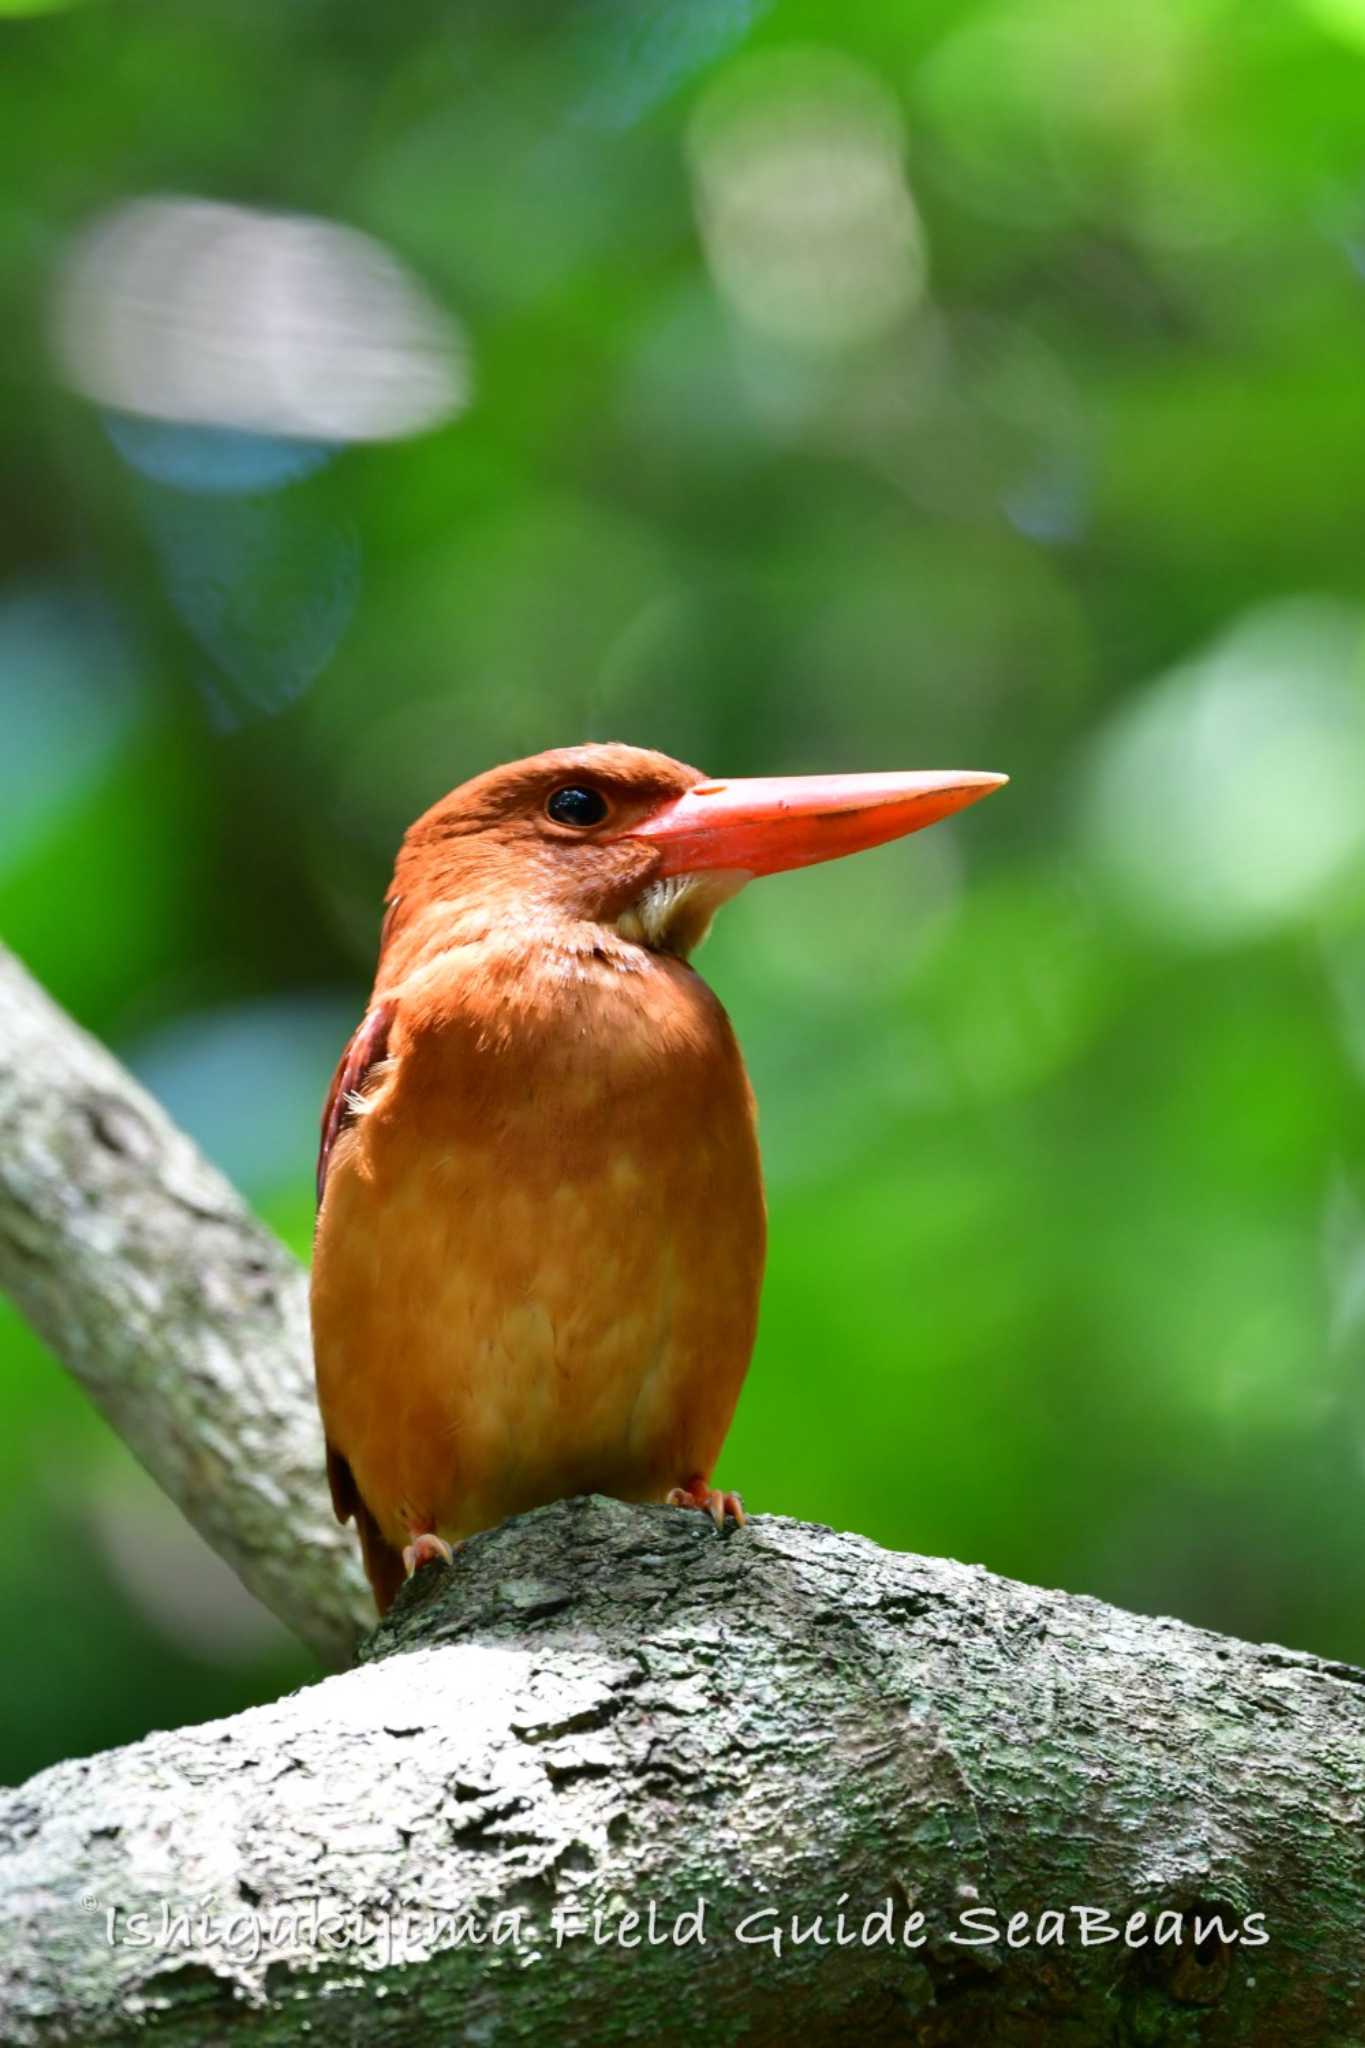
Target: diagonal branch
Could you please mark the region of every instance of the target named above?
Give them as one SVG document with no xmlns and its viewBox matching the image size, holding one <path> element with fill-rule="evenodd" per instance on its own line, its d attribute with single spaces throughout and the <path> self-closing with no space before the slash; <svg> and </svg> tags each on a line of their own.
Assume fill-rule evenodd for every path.
<svg viewBox="0 0 1365 2048">
<path fill-rule="evenodd" d="M 0 1284 L 186 1517 L 268 1607 L 329 1664 L 345 1663 L 373 1612 L 354 1557 L 354 1538 L 334 1522 L 327 1501 L 320 1430 L 312 1393 L 305 1278 L 297 1263 L 118 1062 L 58 1009 L 12 956 L 0 948 Z"/>
<path fill-rule="evenodd" d="M 1150 1619 L 770 1517 L 720 1538 L 703 1517 L 600 1500 L 557 1503 L 471 1540 L 452 1573 L 422 1573 L 354 1669 L 265 1708 L 49 1771 L 0 1800 L 0 2035 L 17 2048 L 84 2042 L 243 2043 L 593 2040 L 786 2042 L 865 2042 L 953 2048 L 1196 2040 L 1205 2048 L 1310 2048 L 1365 2039 L 1365 1672 Z M 300 1270 L 130 1078 L 0 953 L 0 1279 L 167 1491 L 269 1606 L 329 1658 L 344 1658 L 366 1606 L 347 1538 L 325 1512 Z"/>
<path fill-rule="evenodd" d="M 252 1712 L 49 1771 L 0 1802 L 0 2038 L 18 2048 L 70 2042 L 260 2043 L 595 2042 L 962 2048 L 1197 2042 L 1204 2048 L 1321 2048 L 1365 2039 L 1365 1672 L 1105 1607 L 770 1516 L 720 1538 L 703 1517 L 598 1499 L 556 1503 L 471 1540 L 451 1572 L 431 1566 L 404 1592 L 361 1667 Z"/>
</svg>

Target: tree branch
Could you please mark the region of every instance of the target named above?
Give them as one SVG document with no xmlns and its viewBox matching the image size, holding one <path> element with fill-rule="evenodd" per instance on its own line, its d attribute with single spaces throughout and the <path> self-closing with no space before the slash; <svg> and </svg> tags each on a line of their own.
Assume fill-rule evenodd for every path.
<svg viewBox="0 0 1365 2048">
<path fill-rule="evenodd" d="M 975 1568 L 882 1552 L 868 1541 L 770 1517 L 720 1539 L 703 1517 L 594 1499 L 543 1508 L 471 1541 L 450 1573 L 431 1566 L 404 1593 L 361 1667 L 257 1711 L 51 1770 L 0 1803 L 3 2039 L 18 2048 L 58 2042 L 281 2042 L 547 2041 L 912 2043 L 925 2048 L 1196 2041 L 1204 2048 L 1324 2048 L 1365 2034 L 1365 1673 L 1004 1581 Z M 1104 1909 L 1120 1938 L 1082 1945 L 1076 1906 Z M 1184 1916 L 1183 1941 L 1154 1941 L 1161 1912 Z M 790 1937 L 821 1914 L 826 1945 Z M 1145 1947 L 1122 1938 L 1136 1913 L 1147 1914 Z M 676 1940 L 700 1906 L 704 1944 Z M 1047 1940 L 1047 1911 L 1064 1913 L 1065 1944 Z M 1194 1915 L 1222 1919 L 1195 1947 Z"/>
<path fill-rule="evenodd" d="M 56 1007 L 12 956 L 0 950 L 0 1283 L 160 1485 L 257 1596 L 329 1664 L 344 1664 L 374 1612 L 356 1561 L 354 1536 L 336 1524 L 327 1501 L 320 1430 L 313 1395 L 305 1277 L 295 1261 L 118 1062 Z"/>
<path fill-rule="evenodd" d="M 1365 2040 L 1365 1672 L 1145 1618 L 773 1518 L 719 1538 L 704 1517 L 596 1499 L 553 1505 L 472 1540 L 450 1574 L 430 1567 L 405 1592 L 359 1668 L 256 1711 L 48 1771 L 0 1803 L 0 2034 L 6 2045 L 102 2042 L 220 2043 L 603 2040 L 786 2042 L 886 2041 L 935 2048 L 1186 2041 L 1208 2048 L 1295 2048 Z M 301 1272 L 150 1099 L 0 954 L 0 1279 L 169 1493 L 271 1608 L 328 1657 L 343 1657 L 366 1607 L 349 1540 L 325 1511 Z"/>
</svg>

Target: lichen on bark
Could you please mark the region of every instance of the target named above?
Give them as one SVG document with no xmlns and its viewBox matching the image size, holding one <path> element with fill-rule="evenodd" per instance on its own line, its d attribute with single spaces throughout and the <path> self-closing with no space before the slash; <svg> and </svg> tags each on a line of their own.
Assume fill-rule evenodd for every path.
<svg viewBox="0 0 1365 2048">
<path fill-rule="evenodd" d="M 1277 2048 L 1365 2039 L 1365 1673 L 1000 1580 L 977 1568 L 884 1552 L 866 1540 L 768 1516 L 719 1538 L 704 1517 L 592 1498 L 541 1509 L 470 1542 L 451 1571 L 431 1566 L 406 1591 L 354 1670 L 230 1721 L 158 1736 L 111 1756 L 58 1766 L 0 1804 L 3 2038 L 17 2048 L 69 2041 L 426 2042 L 787 2042 L 798 2017 L 803 2042 L 970 2044 L 1191 2042 Z M 1184 1915 L 1182 1944 L 1080 1939 L 1077 1907 L 1101 1908 L 1120 1931 L 1136 1913 Z M 1233 1939 L 1191 1944 L 1194 1916 L 1217 1916 Z M 215 1920 L 169 1931 L 158 1916 L 197 1908 Z M 678 1919 L 702 1908 L 702 1939 L 677 1940 Z"/>
</svg>

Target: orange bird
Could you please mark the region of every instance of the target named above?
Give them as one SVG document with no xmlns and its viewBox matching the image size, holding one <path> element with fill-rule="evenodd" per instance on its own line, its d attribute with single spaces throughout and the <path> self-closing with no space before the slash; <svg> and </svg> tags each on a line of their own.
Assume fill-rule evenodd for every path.
<svg viewBox="0 0 1365 2048">
<path fill-rule="evenodd" d="M 357 1524 L 365 1565 L 381 1614 L 408 1573 L 470 1534 L 550 1499 L 590 1491 L 744 1516 L 738 1497 L 710 1484 L 753 1346 L 766 1240 L 752 1093 L 725 1009 L 688 962 L 718 907 L 752 878 L 865 849 L 929 825 L 996 789 L 1006 777 L 970 772 L 814 776 L 720 782 L 659 753 L 604 743 L 552 751 L 482 774 L 439 801 L 408 830 L 398 857 L 370 1004 L 338 1067 L 324 1111 L 311 1298 L 318 1392 L 334 1510 Z"/>
</svg>

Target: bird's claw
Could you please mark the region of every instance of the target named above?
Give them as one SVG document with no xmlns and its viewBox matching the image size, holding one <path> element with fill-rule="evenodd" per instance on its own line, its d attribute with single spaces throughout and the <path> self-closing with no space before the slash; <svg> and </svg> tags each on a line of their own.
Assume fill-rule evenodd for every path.
<svg viewBox="0 0 1365 2048">
<path fill-rule="evenodd" d="M 742 1527 L 747 1520 L 741 1497 L 735 1492 L 718 1490 L 710 1487 L 703 1478 L 696 1477 L 683 1486 L 675 1486 L 666 1497 L 666 1504 L 695 1509 L 710 1514 L 718 1531 L 722 1529 L 729 1514 Z"/>
<path fill-rule="evenodd" d="M 406 1574 L 410 1579 L 424 1564 L 439 1561 L 448 1566 L 454 1565 L 454 1553 L 450 1543 L 433 1532 L 423 1532 L 415 1537 L 403 1550 L 403 1562 Z"/>
</svg>

